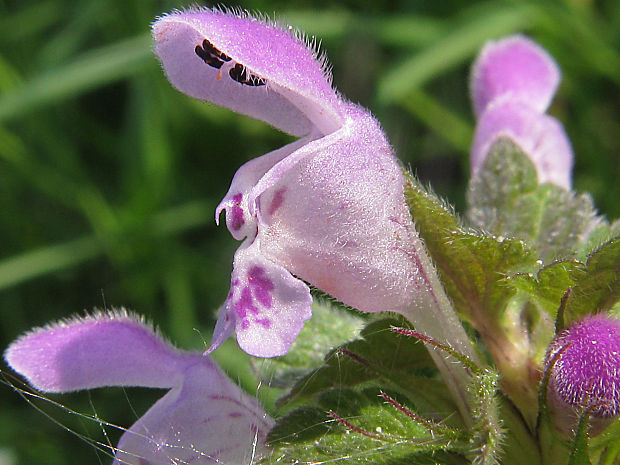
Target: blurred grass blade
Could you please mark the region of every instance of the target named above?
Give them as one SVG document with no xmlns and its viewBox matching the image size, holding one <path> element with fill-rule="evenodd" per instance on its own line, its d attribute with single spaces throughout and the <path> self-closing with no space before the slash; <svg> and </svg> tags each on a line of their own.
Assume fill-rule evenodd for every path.
<svg viewBox="0 0 620 465">
<path fill-rule="evenodd" d="M 0 261 L 0 290 L 7 288 L 40 276 L 72 267 L 103 254 L 105 250 L 104 244 L 95 236 L 87 236 L 81 238 L 31 251 Z M 212 221 L 211 215 L 205 213 L 213 211 L 213 202 L 206 200 L 196 200 L 166 210 L 154 216 L 152 222 L 152 230 L 154 235 L 159 236 L 173 235 L 207 223 Z"/>
<path fill-rule="evenodd" d="M 112 45 L 106 46 L 85 55 L 71 63 L 47 71 L 0 97 L 0 122 L 16 117 L 42 106 L 80 93 L 84 91 L 131 75 L 143 69 L 150 64 L 155 64 L 155 60 L 152 56 L 150 35 L 145 34 Z"/>
<path fill-rule="evenodd" d="M 45 30 L 51 27 L 67 14 L 56 0 L 35 1 L 32 5 L 23 6 L 17 11 L 7 14 L 0 15 L 0 43 L 5 44 L 10 42 L 17 43 L 30 40 L 38 34 L 43 34 Z"/>
<path fill-rule="evenodd" d="M 3 260 L 0 264 L 0 289 L 7 288 L 36 277 L 70 267 L 95 257 L 103 251 L 100 241 L 93 236 L 89 236 L 64 243 L 43 248 Z"/>
<path fill-rule="evenodd" d="M 366 35 L 374 37 L 379 43 L 389 46 L 422 46 L 437 40 L 445 34 L 445 22 L 434 18 L 421 15 L 375 16 L 364 16 L 343 10 L 337 11 L 330 10 L 320 11 L 291 10 L 278 15 L 284 24 L 291 24 L 313 36 L 328 40 L 340 39 L 362 32 Z"/>
<path fill-rule="evenodd" d="M 419 53 L 386 71 L 378 85 L 378 101 L 382 104 L 388 104 L 403 98 L 413 90 L 451 68 L 466 61 L 476 52 L 484 42 L 492 38 L 517 31 L 527 26 L 532 22 L 527 8 L 519 8 L 503 5 L 499 8 L 492 8 L 490 3 L 483 9 L 477 6 L 475 20 L 459 21 L 450 33 L 423 50 Z"/>
<path fill-rule="evenodd" d="M 468 153 L 473 136 L 473 129 L 471 124 L 470 124 L 430 95 L 420 89 L 416 89 L 411 92 L 403 99 L 399 103 L 408 111 L 450 144 L 456 149 L 464 153 Z"/>
</svg>

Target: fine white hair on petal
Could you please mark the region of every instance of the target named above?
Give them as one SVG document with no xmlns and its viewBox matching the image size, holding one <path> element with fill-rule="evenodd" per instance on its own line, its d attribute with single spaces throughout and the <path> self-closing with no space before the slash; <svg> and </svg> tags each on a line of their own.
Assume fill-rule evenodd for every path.
<svg viewBox="0 0 620 465">
<path fill-rule="evenodd" d="M 16 343 L 38 333 L 85 323 L 107 320 L 109 321 L 118 320 L 123 320 L 138 324 L 148 332 L 152 333 L 172 350 L 180 353 L 182 351 L 175 346 L 160 330 L 157 326 L 143 315 L 123 307 L 114 308 L 104 309 L 95 308 L 91 311 L 85 310 L 83 315 L 74 314 L 46 324 L 42 326 L 34 327 L 20 335 L 11 345 L 17 344 Z"/>
<path fill-rule="evenodd" d="M 304 31 L 291 25 L 279 18 L 274 13 L 273 17 L 265 13 L 258 10 L 251 11 L 241 7 L 234 7 L 221 4 L 212 7 L 197 5 L 179 9 L 174 9 L 168 13 L 157 16 L 151 24 L 151 26 L 160 20 L 179 14 L 208 13 L 212 13 L 224 15 L 232 15 L 244 19 L 254 20 L 258 21 L 266 26 L 277 28 L 289 34 L 291 38 L 302 44 L 311 52 L 313 59 L 317 61 L 322 69 L 324 78 L 333 87 L 332 67 L 330 63 L 326 52 L 321 49 L 321 41 L 317 40 L 315 36 L 310 36 Z"/>
</svg>

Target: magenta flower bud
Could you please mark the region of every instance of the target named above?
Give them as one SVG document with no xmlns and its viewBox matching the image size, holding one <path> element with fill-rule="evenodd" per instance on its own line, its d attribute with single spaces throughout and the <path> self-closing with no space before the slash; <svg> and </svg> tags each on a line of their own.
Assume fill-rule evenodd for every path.
<svg viewBox="0 0 620 465">
<path fill-rule="evenodd" d="M 168 465 L 172 463 L 188 463 L 203 465 L 216 463 L 237 464 L 248 464 L 266 454 L 265 438 L 273 423 L 253 397 L 247 395 L 221 371 L 211 359 L 199 353 L 181 351 L 173 347 L 139 319 L 122 311 L 66 320 L 26 333 L 11 344 L 3 356 L 9 365 L 26 378 L 34 388 L 47 392 L 59 393 L 108 386 L 137 386 L 168 389 L 167 393 L 158 401 L 122 435 L 116 451 L 114 465 Z"/>
<path fill-rule="evenodd" d="M 558 334 L 549 347 L 545 359 L 545 370 L 549 370 L 548 396 L 550 407 L 562 417 L 562 413 L 580 412 L 586 409 L 594 418 L 607 419 L 617 416 L 620 412 L 620 321 L 602 314 L 584 317 Z"/>
<path fill-rule="evenodd" d="M 516 35 L 485 45 L 472 68 L 471 81 L 472 102 L 478 121 L 470 156 L 471 168 L 473 175 L 481 168 L 490 150 L 499 137 L 504 136 L 513 140 L 530 158 L 536 167 L 540 183 L 550 182 L 566 189 L 571 189 L 571 175 L 574 158 L 570 142 L 560 122 L 545 114 L 560 81 L 560 72 L 555 62 L 543 48 L 524 36 Z"/>
<path fill-rule="evenodd" d="M 304 40 L 288 28 L 243 14 L 234 14 L 208 9 L 194 9 L 161 17 L 153 26 L 155 50 L 172 85 L 191 96 L 209 101 L 267 122 L 301 139 L 246 163 L 236 173 L 229 190 L 216 211 L 216 221 L 224 210 L 227 227 L 235 239 L 244 241 L 235 254 L 230 292 L 217 322 L 210 350 L 215 349 L 235 330 L 240 347 L 254 356 L 269 357 L 284 355 L 310 315 L 312 300 L 307 282 L 350 306 L 366 312 L 395 311 L 411 316 L 412 309 L 423 313 L 438 305 L 427 274 L 433 272 L 415 229 L 403 196 L 404 180 L 401 169 L 378 122 L 367 111 L 342 99 L 331 87 L 331 78 L 323 62 Z M 467 338 L 461 327 L 454 343 Z M 432 324 L 446 328 L 437 316 Z M 452 326 L 461 325 L 453 314 Z"/>
</svg>

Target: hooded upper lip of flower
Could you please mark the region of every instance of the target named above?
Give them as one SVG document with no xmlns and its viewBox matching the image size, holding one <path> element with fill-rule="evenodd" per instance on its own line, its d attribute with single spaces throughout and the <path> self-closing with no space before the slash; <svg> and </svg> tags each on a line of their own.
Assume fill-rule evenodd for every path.
<svg viewBox="0 0 620 465">
<path fill-rule="evenodd" d="M 301 139 L 243 165 L 235 175 L 229 191 L 216 210 L 216 220 L 225 209 L 228 229 L 237 240 L 245 239 L 235 255 L 230 292 L 215 329 L 211 351 L 235 330 L 240 346 L 251 355 L 268 357 L 284 354 L 311 314 L 311 297 L 308 286 L 292 275 L 300 277 L 345 303 L 364 311 L 400 311 L 421 295 L 421 274 L 416 247 L 421 247 L 404 201 L 402 172 L 379 125 L 367 111 L 345 101 L 333 90 L 325 62 L 292 30 L 238 11 L 234 13 L 208 9 L 194 9 L 164 16 L 153 24 L 155 50 L 171 83 L 184 93 L 262 120 Z"/>
<path fill-rule="evenodd" d="M 169 389 L 121 438 L 115 453 L 114 464 L 159 465 L 178 463 L 245 465 L 265 452 L 264 440 L 273 423 L 255 400 L 243 392 L 207 357 L 198 353 L 181 351 L 173 347 L 139 318 L 122 310 L 66 320 L 26 333 L 11 344 L 4 354 L 5 360 L 16 371 L 26 377 L 32 386 L 45 392 L 66 392 L 108 386 L 138 386 Z"/>
<path fill-rule="evenodd" d="M 567 189 L 571 188 L 571 172 L 574 159 L 570 142 L 564 131 L 562 124 L 554 118 L 545 114 L 560 82 L 560 71 L 552 57 L 536 43 L 521 35 L 514 35 L 485 45 L 472 68 L 471 79 L 471 92 L 474 111 L 479 120 L 471 150 L 470 162 L 473 174 L 479 170 L 492 146 L 500 136 L 507 136 L 520 146 L 536 166 L 540 183 L 550 182 Z"/>
</svg>

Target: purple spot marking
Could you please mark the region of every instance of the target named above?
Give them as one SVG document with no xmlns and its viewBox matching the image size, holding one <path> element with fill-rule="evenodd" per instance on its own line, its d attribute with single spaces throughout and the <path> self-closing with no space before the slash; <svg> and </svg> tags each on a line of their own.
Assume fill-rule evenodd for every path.
<svg viewBox="0 0 620 465">
<path fill-rule="evenodd" d="M 259 324 L 265 328 L 268 329 L 271 327 L 271 323 L 269 319 L 263 318 L 265 319 L 256 319 L 255 322 Z"/>
<path fill-rule="evenodd" d="M 244 415 L 240 412 L 232 412 L 227 415 L 231 418 L 239 418 L 243 416 Z"/>
<path fill-rule="evenodd" d="M 241 293 L 241 297 L 235 302 L 233 306 L 236 313 L 238 317 L 242 319 L 247 316 L 248 311 L 254 314 L 260 313 L 254 304 L 250 287 L 244 287 Z"/>
<path fill-rule="evenodd" d="M 232 207 L 231 214 L 232 217 L 231 228 L 236 231 L 240 229 L 245 223 L 243 210 L 240 205 L 243 197 L 241 193 L 237 193 L 239 194 L 234 195 L 232 199 L 234 203 Z"/>
<path fill-rule="evenodd" d="M 242 330 L 246 330 L 249 329 L 250 325 L 250 324 L 249 320 L 245 319 L 243 319 L 241 324 L 241 328 Z"/>
<path fill-rule="evenodd" d="M 265 271 L 262 267 L 254 266 L 248 271 L 248 281 L 254 293 L 254 295 L 261 304 L 268 309 L 272 307 L 272 297 L 270 293 L 274 290 L 275 287 L 271 280 L 265 275 Z"/>
<path fill-rule="evenodd" d="M 273 215 L 282 204 L 284 200 L 284 193 L 286 190 L 286 188 L 282 188 L 278 190 L 277 190 L 274 195 L 270 205 L 268 209 L 268 213 L 269 215 Z"/>
</svg>

